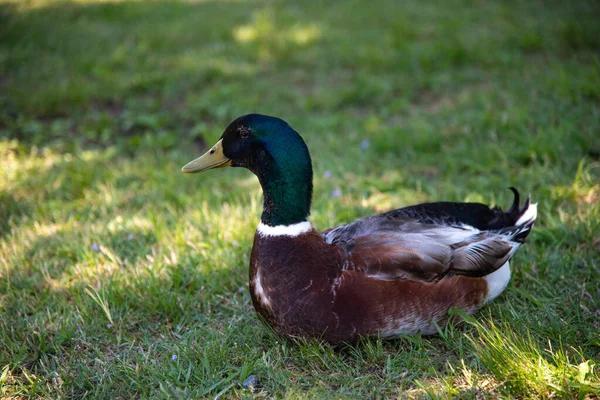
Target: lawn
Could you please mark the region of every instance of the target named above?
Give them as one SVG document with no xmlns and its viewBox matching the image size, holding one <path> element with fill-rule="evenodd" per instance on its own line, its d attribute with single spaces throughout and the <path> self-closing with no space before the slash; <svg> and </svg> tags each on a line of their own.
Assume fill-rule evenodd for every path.
<svg viewBox="0 0 600 400">
<path fill-rule="evenodd" d="M 0 398 L 367 398 L 594 398 L 600 395 L 600 2 L 594 1 L 323 1 L 120 1 L 0 0 Z M 448 326 L 436 336 L 405 337 L 390 342 L 372 339 L 341 346 L 282 338 L 263 325 L 254 312 L 247 287 L 249 252 L 262 205 L 259 183 L 249 171 L 233 168 L 189 176 L 179 168 L 215 142 L 231 119 L 251 111 L 282 117 L 304 136 L 313 158 L 315 181 L 312 223 L 322 229 L 386 210 L 425 201 L 478 201 L 508 207 L 513 195 L 506 188 L 513 185 L 539 203 L 538 224 L 513 260 L 513 278 L 505 293 L 470 320 Z M 242 384 L 251 375 L 260 381 L 253 389 Z"/>
</svg>

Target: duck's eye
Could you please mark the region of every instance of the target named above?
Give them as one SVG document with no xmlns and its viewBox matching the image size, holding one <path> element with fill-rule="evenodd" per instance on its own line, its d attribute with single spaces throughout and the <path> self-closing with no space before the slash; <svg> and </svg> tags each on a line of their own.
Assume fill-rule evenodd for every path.
<svg viewBox="0 0 600 400">
<path fill-rule="evenodd" d="M 237 129 L 239 133 L 241 138 L 248 138 L 253 131 L 251 128 L 241 126 Z"/>
</svg>

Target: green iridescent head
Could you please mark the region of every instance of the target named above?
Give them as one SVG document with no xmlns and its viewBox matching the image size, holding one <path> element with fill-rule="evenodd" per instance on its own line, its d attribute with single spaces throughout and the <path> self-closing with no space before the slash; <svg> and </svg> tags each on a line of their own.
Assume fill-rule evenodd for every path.
<svg viewBox="0 0 600 400">
<path fill-rule="evenodd" d="M 309 214 L 312 192 L 312 169 L 310 156 L 307 147 L 300 135 L 284 121 L 278 118 L 257 114 L 249 114 L 236 119 L 227 127 L 220 139 L 207 153 L 183 167 L 182 171 L 188 173 L 201 172 L 209 169 L 230 166 L 247 168 L 258 177 L 264 193 L 264 207 L 261 221 L 269 226 L 288 225 L 306 220 Z"/>
</svg>

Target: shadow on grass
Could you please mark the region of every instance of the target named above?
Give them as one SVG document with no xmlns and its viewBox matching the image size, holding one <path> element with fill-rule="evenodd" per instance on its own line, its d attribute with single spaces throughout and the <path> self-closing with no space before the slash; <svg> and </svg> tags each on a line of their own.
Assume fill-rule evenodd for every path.
<svg viewBox="0 0 600 400">
<path fill-rule="evenodd" d="M 194 128 L 197 120 L 231 119 L 233 115 L 222 99 L 230 96 L 240 83 L 251 84 L 255 75 L 270 68 L 272 63 L 308 49 L 318 37 L 318 31 L 303 14 L 295 15 L 290 28 L 285 21 L 291 18 L 272 7 L 256 1 L 207 1 L 196 2 L 62 2 L 41 6 L 3 4 L 0 14 L 5 26 L 0 45 L 10 56 L 5 63 L 11 72 L 5 81 L 8 96 L 0 98 L 3 110 L 0 114 L 0 126 L 4 126 L 10 135 L 26 144 L 42 145 L 58 140 L 80 140 L 102 145 L 124 136 L 130 143 L 139 140 L 139 131 L 161 131 L 179 127 Z M 210 91 L 216 84 L 224 89 Z"/>
<path fill-rule="evenodd" d="M 10 233 L 13 225 L 18 225 L 18 223 L 22 218 L 30 213 L 31 209 L 30 205 L 25 202 L 21 201 L 12 194 L 7 192 L 0 192 L 0 240 Z"/>
</svg>

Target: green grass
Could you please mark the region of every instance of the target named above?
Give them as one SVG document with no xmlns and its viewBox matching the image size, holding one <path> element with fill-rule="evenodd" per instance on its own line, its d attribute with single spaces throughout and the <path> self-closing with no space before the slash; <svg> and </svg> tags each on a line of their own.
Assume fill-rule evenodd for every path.
<svg viewBox="0 0 600 400">
<path fill-rule="evenodd" d="M 597 1 L 376 1 L 372 2 L 216 1 L 113 1 L 0 0 L 0 366 L 0 398 L 185 398 L 212 397 L 337 398 L 593 398 L 600 393 L 600 13 Z M 371 339 L 340 347 L 279 337 L 262 324 L 253 311 L 247 287 L 248 254 L 262 204 L 259 183 L 247 170 L 227 169 L 188 177 L 179 168 L 215 141 L 230 120 L 251 111 L 283 117 L 304 136 L 313 156 L 316 180 L 312 222 L 322 229 L 372 213 L 424 201 L 476 201 L 509 206 L 511 184 L 539 201 L 539 223 L 513 261 L 513 280 L 504 294 L 470 320 L 450 326 L 434 337 L 408 337 L 388 342 Z M 260 378 L 261 387 L 252 392 L 241 385 L 250 374 Z"/>
</svg>

